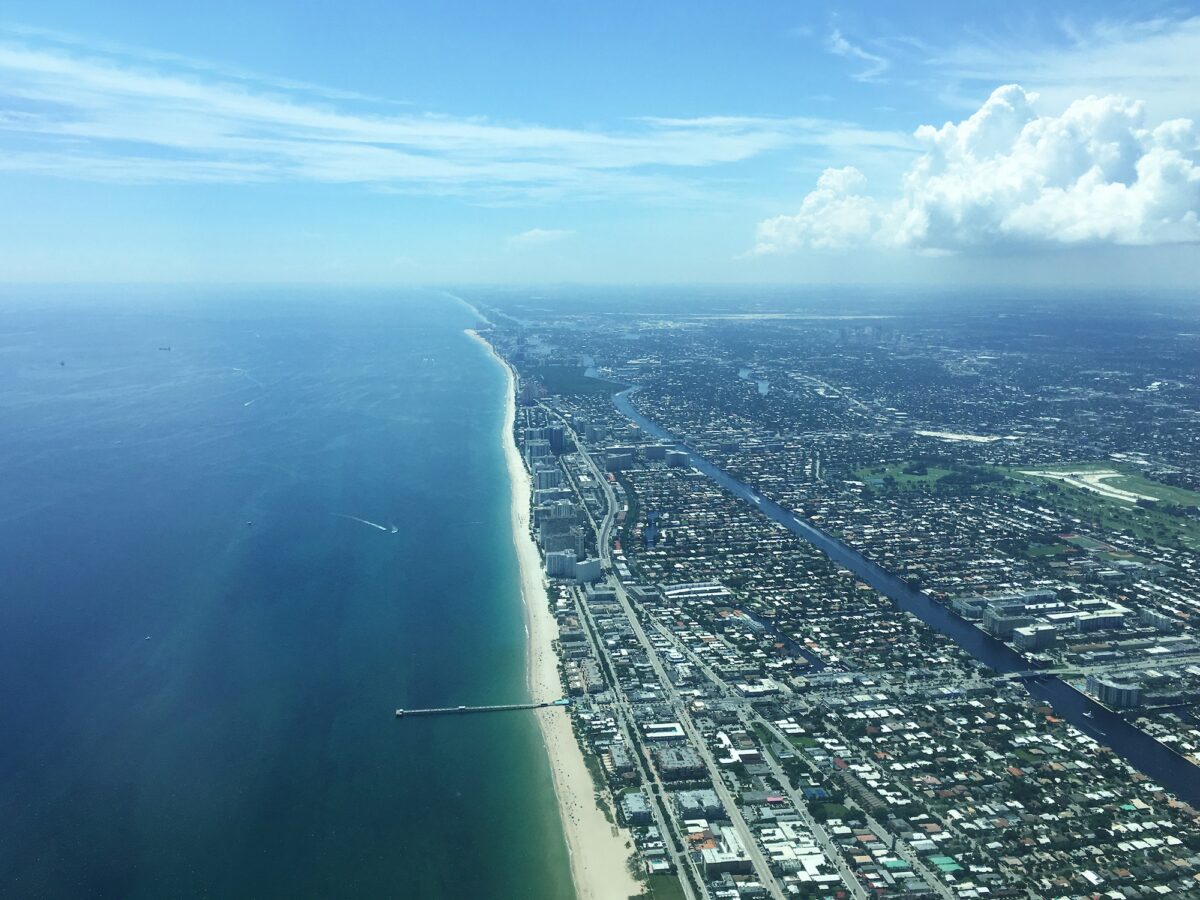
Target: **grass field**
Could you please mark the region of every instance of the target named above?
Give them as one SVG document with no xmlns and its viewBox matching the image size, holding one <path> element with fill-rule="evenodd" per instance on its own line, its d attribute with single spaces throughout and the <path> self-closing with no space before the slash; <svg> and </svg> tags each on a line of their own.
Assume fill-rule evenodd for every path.
<svg viewBox="0 0 1200 900">
<path fill-rule="evenodd" d="M 1066 539 L 1068 542 L 1088 551 L 1105 549 L 1107 545 L 1086 536 L 1072 536 Z"/>
<path fill-rule="evenodd" d="M 1166 546 L 1179 545 L 1193 549 L 1200 549 L 1200 523 L 1193 519 L 1177 516 L 1158 508 L 1140 506 L 1061 482 L 1021 474 L 1017 469 L 1004 469 L 1008 479 L 999 483 L 1000 489 L 1028 498 L 1077 518 L 1087 527 L 1094 527 L 1101 531 L 1126 531 L 1145 541 Z M 1192 494 L 1131 474 L 1129 486 L 1113 485 L 1152 496 L 1164 498 Z M 1087 546 L 1086 538 L 1071 541 L 1085 549 L 1099 549 Z M 1077 471 L 1082 470 L 1081 466 L 1072 468 Z"/>
<path fill-rule="evenodd" d="M 651 875 L 648 880 L 649 896 L 656 900 L 682 900 L 685 896 L 678 877 L 674 875 Z"/>
<path fill-rule="evenodd" d="M 849 815 L 849 811 L 847 807 L 841 804 L 829 802 L 814 804 L 810 806 L 811 811 L 814 817 L 820 821 L 827 821 L 831 819 L 844 819 Z"/>
<path fill-rule="evenodd" d="M 1121 473 L 1103 482 L 1117 489 L 1153 498 L 1166 506 L 1200 506 L 1200 493 L 1165 485 L 1147 478 L 1131 467 L 1111 462 L 1090 461 L 1067 465 L 1028 467 L 986 467 L 987 471 L 1004 475 L 1005 479 L 978 485 L 980 490 L 1000 490 L 1038 503 L 1079 519 L 1082 527 L 1106 531 L 1126 531 L 1150 543 L 1200 549 L 1200 522 L 1152 505 L 1141 505 L 1113 496 L 1109 496 L 1052 478 L 1037 476 L 1028 472 L 1088 472 L 1111 471 Z M 904 471 L 915 466 L 911 460 L 857 470 L 854 478 L 875 487 L 882 478 L 900 490 L 927 489 L 937 493 L 939 479 L 957 470 L 929 465 L 924 474 L 909 474 Z M 1031 545 L 1026 552 L 1031 558 L 1056 556 L 1069 552 L 1065 544 L 1056 543 Z M 1098 549 L 1078 540 L 1070 542 L 1086 550 Z"/>
<path fill-rule="evenodd" d="M 1031 558 L 1044 558 L 1061 556 L 1072 552 L 1071 547 L 1067 544 L 1062 543 L 1046 544 L 1040 544 L 1034 543 L 1025 551 L 1025 555 Z"/>
<path fill-rule="evenodd" d="M 1091 472 L 1110 471 L 1122 473 L 1114 477 L 1104 479 L 1102 483 L 1114 488 L 1153 498 L 1163 503 L 1184 506 L 1200 506 L 1200 493 L 1163 484 L 1144 477 L 1135 470 L 1120 464 L 1095 462 L 1087 462 L 1074 465 L 1031 467 L 1024 471 L 1067 472 Z M 1028 478 L 1038 476 L 1020 475 L 1020 470 L 1010 469 L 1007 474 Z"/>
<path fill-rule="evenodd" d="M 1125 474 L 1120 477 L 1105 480 L 1116 488 L 1154 497 L 1162 502 L 1182 506 L 1200 506 L 1200 493 L 1159 483 L 1138 475 Z"/>
<path fill-rule="evenodd" d="M 1054 465 L 1022 467 L 1030 470 L 1037 469 L 1049 472 L 1066 472 L 1075 471 L 1079 472 L 1090 471 L 1112 471 L 1118 469 L 1118 465 L 1112 462 L 1084 461 L 1084 462 Z"/>
<path fill-rule="evenodd" d="M 547 393 L 564 395 L 575 394 L 613 394 L 623 389 L 626 385 L 586 376 L 582 367 L 562 366 L 544 366 L 531 371 L 530 376 L 542 382 Z"/>
<path fill-rule="evenodd" d="M 807 749 L 817 746 L 817 742 L 808 735 L 787 735 L 788 741 L 795 747 L 799 749 Z"/>
<path fill-rule="evenodd" d="M 921 485 L 927 485 L 932 486 L 940 477 L 952 473 L 949 468 L 927 467 L 925 475 L 905 473 L 904 469 L 914 466 L 910 461 L 882 466 L 862 469 L 855 473 L 857 479 L 869 484 L 874 480 L 892 478 L 899 489 L 909 489 Z"/>
</svg>

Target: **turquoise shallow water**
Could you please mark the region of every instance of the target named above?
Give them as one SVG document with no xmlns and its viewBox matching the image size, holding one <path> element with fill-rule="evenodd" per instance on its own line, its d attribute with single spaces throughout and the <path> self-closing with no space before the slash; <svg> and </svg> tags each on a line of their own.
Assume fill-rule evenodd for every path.
<svg viewBox="0 0 1200 900">
<path fill-rule="evenodd" d="M 204 297 L 106 291 L 59 296 L 8 293 L 0 318 L 0 713 L 0 895 L 8 897 L 402 897 L 559 898 L 573 895 L 549 772 L 536 723 L 524 714 L 394 721 L 394 707 L 504 702 L 525 698 L 524 629 L 509 525 L 508 488 L 499 438 L 505 387 L 502 371 L 462 332 L 474 319 L 462 305 L 431 295 L 234 292 Z"/>
</svg>

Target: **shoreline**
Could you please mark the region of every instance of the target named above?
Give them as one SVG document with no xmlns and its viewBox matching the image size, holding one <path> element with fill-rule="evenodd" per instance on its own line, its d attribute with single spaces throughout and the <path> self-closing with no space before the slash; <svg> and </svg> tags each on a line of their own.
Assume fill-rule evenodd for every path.
<svg viewBox="0 0 1200 900">
<path fill-rule="evenodd" d="M 579 747 L 568 712 L 556 708 L 535 710 L 550 766 L 578 900 L 627 900 L 642 893 L 642 884 L 629 873 L 628 862 L 632 855 L 632 838 L 628 831 L 610 823 L 595 803 L 593 779 Z M 531 480 L 514 438 L 517 379 L 511 367 L 475 329 L 465 330 L 471 339 L 481 344 L 505 372 L 507 388 L 504 422 L 501 438 L 511 489 L 510 501 L 514 547 L 518 559 L 527 638 L 526 676 L 531 702 L 559 699 L 563 694 L 554 644 L 559 628 L 551 612 L 541 558 L 530 529 Z"/>
</svg>

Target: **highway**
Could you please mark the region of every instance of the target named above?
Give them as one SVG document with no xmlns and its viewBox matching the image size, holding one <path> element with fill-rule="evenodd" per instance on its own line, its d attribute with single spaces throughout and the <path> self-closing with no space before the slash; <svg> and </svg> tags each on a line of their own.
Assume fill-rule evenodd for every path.
<svg viewBox="0 0 1200 900">
<path fill-rule="evenodd" d="M 790 780 L 768 747 L 763 747 L 763 758 L 796 810 L 817 841 L 827 859 L 838 872 L 847 888 L 857 900 L 866 900 L 867 894 L 846 863 L 843 855 L 826 830 L 811 814 L 802 795 L 793 788 Z M 751 732 L 755 723 L 761 724 L 783 744 L 789 744 L 786 736 L 782 735 L 774 724 L 762 718 L 744 698 L 734 696 L 723 682 L 700 657 L 695 654 L 652 617 L 651 622 L 658 633 L 668 640 L 696 666 L 715 687 L 729 698 L 725 702 L 735 703 L 744 728 Z"/>
<path fill-rule="evenodd" d="M 704 759 L 720 798 L 728 810 L 740 837 L 747 847 L 758 871 L 767 873 L 764 884 L 773 887 L 772 896 L 783 897 L 767 861 L 740 813 L 706 741 L 697 731 L 663 666 L 657 651 L 647 637 L 633 604 L 619 578 L 612 574 L 611 534 L 616 512 L 616 496 L 606 476 L 578 441 L 577 450 L 594 478 L 602 487 L 605 497 L 605 516 L 597 531 L 598 552 L 607 575 L 607 584 L 613 588 L 640 643 L 645 650 L 660 681 L 668 691 L 689 739 Z M 763 748 L 765 761 L 816 840 L 830 864 L 839 874 L 855 900 L 867 900 L 868 894 L 848 866 L 840 850 L 823 827 L 811 814 L 803 797 L 793 788 L 782 768 L 767 748 Z M 954 900 L 954 895 L 944 883 L 921 859 L 914 849 L 873 820 L 864 810 L 869 827 L 882 841 L 894 843 L 896 851 L 943 900 Z M 657 633 L 692 660 L 721 693 L 729 694 L 729 687 L 708 666 L 651 616 L 647 616 Z M 750 731 L 755 723 L 764 727 L 786 745 L 787 740 L 774 725 L 756 712 L 748 700 L 737 698 L 739 716 Z M 796 758 L 809 762 L 801 753 Z"/>
<path fill-rule="evenodd" d="M 707 743 L 695 728 L 678 693 L 663 667 L 656 651 L 648 639 L 642 627 L 620 580 L 611 574 L 612 564 L 610 538 L 616 511 L 616 496 L 606 477 L 583 447 L 577 443 L 577 449 L 592 475 L 602 487 L 606 500 L 605 515 L 597 531 L 598 552 L 606 572 L 606 583 L 613 589 L 638 641 L 642 646 L 692 745 L 700 755 L 713 783 L 714 790 L 724 806 L 734 828 L 745 848 L 760 882 L 775 900 L 784 900 L 783 892 L 727 785 Z"/>
<path fill-rule="evenodd" d="M 828 858 L 833 863 L 854 897 L 864 900 L 869 896 L 846 864 L 844 857 L 823 826 L 812 817 L 802 796 L 792 788 L 790 781 L 768 747 L 764 747 L 764 758 Z M 719 689 L 725 689 L 730 699 L 724 701 L 735 703 L 744 728 L 752 732 L 756 724 L 765 729 L 785 746 L 789 743 L 787 736 L 780 731 L 776 725 L 759 714 L 750 701 L 727 691 L 721 678 L 696 654 L 656 620 L 651 618 L 656 631 L 682 653 Z M 912 847 L 886 829 L 860 808 L 871 830 L 885 843 L 892 843 L 897 853 L 945 900 L 954 900 L 954 895 L 924 862 Z M 801 752 L 796 757 L 809 768 L 814 775 L 822 775 Z M 852 801 L 848 801 L 849 805 L 859 806 Z"/>
<path fill-rule="evenodd" d="M 1183 666 L 1200 664 L 1200 653 L 1161 654 L 1117 661 L 1087 665 L 1069 665 L 1009 673 L 999 677 L 997 680 L 1014 680 L 1037 677 L 1085 677 L 1091 675 L 1109 675 L 1130 674 L 1156 668 Z"/>
<path fill-rule="evenodd" d="M 649 799 L 653 817 L 678 873 L 681 886 L 688 900 L 697 900 L 691 881 L 686 875 L 689 869 L 698 884 L 704 884 L 703 874 L 687 854 L 677 849 L 684 845 L 685 835 L 679 834 L 664 808 L 665 788 L 647 755 L 632 715 L 632 707 L 620 684 L 605 674 L 614 697 L 619 727 L 626 744 L 636 755 L 644 778 L 649 789 Z M 596 625 L 586 604 L 575 590 L 576 607 L 582 621 L 586 624 L 593 651 L 597 658 L 608 660 L 608 671 L 611 672 L 611 659 L 607 649 L 599 638 Z"/>
<path fill-rule="evenodd" d="M 690 742 L 702 758 L 715 790 L 750 858 L 759 879 L 775 900 L 784 900 L 784 894 L 759 843 L 745 821 L 705 737 L 697 729 L 642 624 L 637 609 L 619 578 L 613 573 L 612 536 L 617 509 L 616 495 L 606 476 L 580 441 L 576 441 L 577 451 L 593 481 L 600 487 L 604 498 L 602 517 L 598 522 L 586 502 L 584 506 L 596 535 L 597 548 L 605 573 L 605 582 L 614 592 L 627 619 Z M 821 849 L 832 869 L 837 871 L 853 900 L 867 900 L 870 896 L 849 867 L 841 851 L 822 824 L 813 817 L 802 794 L 796 791 L 769 747 L 763 747 L 763 759 Z M 753 733 L 756 724 L 786 746 L 789 742 L 774 723 L 763 718 L 744 697 L 732 696 L 729 687 L 708 665 L 651 616 L 646 616 L 656 634 L 692 661 L 727 702 L 733 702 L 743 726 Z M 863 811 L 869 827 L 882 841 L 889 843 L 942 900 L 954 900 L 954 895 L 907 842 L 899 839 Z M 640 746 L 639 735 L 629 733 L 637 727 L 627 696 L 614 684 L 623 732 L 633 746 Z M 579 603 L 593 631 L 595 626 L 584 602 Z M 659 798 L 664 788 L 654 774 L 654 791 Z M 820 774 L 802 753 L 796 756 L 816 774 Z M 595 639 L 596 651 L 607 656 L 603 643 Z M 654 806 L 656 821 L 663 815 L 656 802 Z M 556 411 L 547 408 L 548 412 L 566 424 Z M 672 852 L 677 868 L 681 864 Z"/>
<path fill-rule="evenodd" d="M 676 825 L 666 806 L 666 789 L 649 757 L 632 713 L 632 706 L 622 687 L 611 674 L 614 670 L 608 649 L 600 639 L 596 623 L 578 588 L 573 591 L 579 620 L 585 624 L 592 650 L 597 659 L 605 662 L 604 676 L 612 692 L 618 725 L 626 744 L 635 755 L 647 788 L 652 814 L 677 873 L 686 900 L 704 900 L 697 896 L 694 884 L 704 885 L 705 881 L 702 871 L 686 851 L 686 837 Z M 572 481 L 572 486 L 577 493 L 598 540 L 601 533 L 609 533 L 615 513 L 615 497 L 607 502 L 603 519 L 598 523 L 579 490 L 579 486 Z M 581 457 L 591 466 L 590 458 L 581 453 Z M 561 419 L 555 411 L 547 410 L 551 415 Z"/>
</svg>

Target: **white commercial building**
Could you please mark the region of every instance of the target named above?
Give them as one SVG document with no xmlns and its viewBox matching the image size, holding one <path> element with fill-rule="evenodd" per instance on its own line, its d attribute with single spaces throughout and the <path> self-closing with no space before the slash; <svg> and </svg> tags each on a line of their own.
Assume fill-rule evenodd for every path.
<svg viewBox="0 0 1200 900">
<path fill-rule="evenodd" d="M 574 578 L 576 574 L 576 555 L 574 550 L 564 550 L 546 553 L 546 562 L 547 574 L 552 578 Z"/>
<path fill-rule="evenodd" d="M 575 563 L 574 568 L 574 576 L 576 580 L 581 583 L 591 583 L 600 580 L 603 573 L 601 560 L 597 558 L 588 558 Z"/>
</svg>

